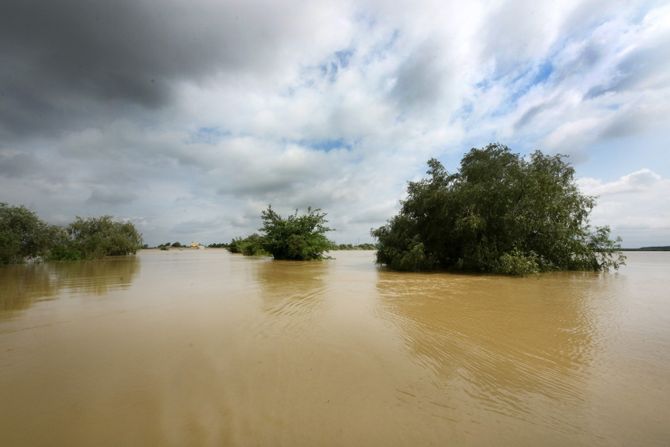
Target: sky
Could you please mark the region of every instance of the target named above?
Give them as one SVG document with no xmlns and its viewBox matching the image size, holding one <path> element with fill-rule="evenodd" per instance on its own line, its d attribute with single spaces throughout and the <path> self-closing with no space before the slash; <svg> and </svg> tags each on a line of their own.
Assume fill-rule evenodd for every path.
<svg viewBox="0 0 670 447">
<path fill-rule="evenodd" d="M 170 241 L 223 242 L 258 230 L 261 210 L 270 204 L 283 215 L 308 206 L 323 208 L 336 231 L 328 236 L 339 243 L 371 242 L 370 230 L 396 214 L 408 181 L 423 177 L 429 157 L 436 157 L 453 173 L 467 150 L 497 141 L 524 155 L 536 150 L 568 155 L 583 193 L 599 196 L 591 217 L 592 225 L 609 225 L 626 247 L 670 244 L 670 4 L 657 1 L 569 0 L 559 1 L 350 1 L 70 0 L 2 0 L 0 18 L 0 202 L 25 205 L 53 224 L 67 224 L 76 216 L 110 215 L 135 223 L 149 245 Z"/>
</svg>

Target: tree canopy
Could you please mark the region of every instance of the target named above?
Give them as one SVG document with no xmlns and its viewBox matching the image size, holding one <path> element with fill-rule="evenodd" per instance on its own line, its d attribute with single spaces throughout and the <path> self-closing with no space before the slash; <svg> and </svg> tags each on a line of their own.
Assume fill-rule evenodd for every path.
<svg viewBox="0 0 670 447">
<path fill-rule="evenodd" d="M 249 256 L 261 256 L 269 254 L 263 249 L 264 242 L 264 238 L 258 234 L 255 233 L 245 238 L 234 238 L 227 247 L 231 253 L 240 253 Z"/>
<path fill-rule="evenodd" d="M 0 264 L 20 263 L 30 258 L 56 260 L 73 260 L 98 258 L 108 256 L 134 254 L 142 245 L 142 238 L 132 223 L 114 221 L 111 216 L 84 219 L 79 217 L 65 228 L 51 225 L 44 222 L 33 212 L 22 206 L 10 206 L 0 202 Z"/>
<path fill-rule="evenodd" d="M 326 238 L 325 234 L 332 230 L 326 226 L 326 214 L 319 209 L 308 208 L 305 214 L 299 216 L 298 211 L 284 219 L 269 206 L 262 213 L 263 249 L 279 260 L 306 260 L 321 259 L 324 252 L 332 248 L 334 244 Z"/>
<path fill-rule="evenodd" d="M 553 270 L 605 270 L 618 267 L 625 260 L 619 252 L 619 239 L 611 240 L 609 227 L 591 227 L 588 218 L 596 200 L 580 192 L 575 182 L 573 168 L 562 155 L 546 155 L 537 150 L 526 159 L 500 144 L 492 144 L 480 149 L 474 148 L 463 157 L 459 172 L 449 173 L 437 159 L 428 160 L 428 178 L 408 184 L 407 199 L 401 202 L 401 211 L 385 225 L 372 231 L 378 242 L 377 262 L 396 270 L 415 271 L 442 269 L 517 274 Z"/>
<path fill-rule="evenodd" d="M 142 247 L 142 237 L 131 222 L 116 222 L 111 216 L 103 216 L 96 218 L 85 218 L 77 217 L 65 230 L 67 235 L 65 247 L 79 259 L 86 259 L 133 254 Z"/>
<path fill-rule="evenodd" d="M 49 252 L 52 236 L 56 230 L 45 223 L 33 212 L 22 206 L 11 206 L 5 203 L 0 203 L 0 264 L 21 263 L 25 258 L 43 256 Z"/>
</svg>

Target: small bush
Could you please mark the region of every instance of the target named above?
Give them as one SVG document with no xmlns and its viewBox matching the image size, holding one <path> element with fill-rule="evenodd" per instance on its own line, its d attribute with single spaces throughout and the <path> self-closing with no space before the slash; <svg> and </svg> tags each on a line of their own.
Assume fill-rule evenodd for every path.
<svg viewBox="0 0 670 447">
<path fill-rule="evenodd" d="M 513 251 L 502 255 L 499 259 L 497 267 L 495 270 L 498 273 L 520 276 L 532 273 L 536 273 L 540 271 L 540 267 L 537 260 L 537 255 L 531 252 L 530 254 L 525 254 L 518 250 L 514 249 Z"/>
<path fill-rule="evenodd" d="M 326 226 L 326 214 L 319 209 L 308 208 L 307 213 L 299 216 L 298 211 L 284 219 L 269 206 L 266 210 L 262 212 L 263 228 L 263 248 L 276 259 L 283 260 L 307 260 L 322 259 L 324 252 L 333 248 L 334 244 L 326 238 L 325 233 L 332 230 Z"/>
<path fill-rule="evenodd" d="M 227 249 L 232 253 L 241 254 L 248 256 L 264 256 L 269 254 L 263 248 L 264 239 L 259 235 L 255 233 L 245 238 L 235 238 L 227 245 Z"/>
</svg>

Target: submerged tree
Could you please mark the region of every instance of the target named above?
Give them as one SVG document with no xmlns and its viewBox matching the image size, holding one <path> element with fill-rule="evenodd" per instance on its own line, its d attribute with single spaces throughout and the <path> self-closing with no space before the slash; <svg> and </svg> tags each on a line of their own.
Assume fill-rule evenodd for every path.
<svg viewBox="0 0 670 447">
<path fill-rule="evenodd" d="M 52 236 L 56 229 L 41 221 L 35 213 L 22 206 L 11 206 L 5 203 L 0 203 L 0 264 L 20 263 L 27 259 L 46 255 L 50 249 Z"/>
<path fill-rule="evenodd" d="M 587 219 L 595 203 L 594 198 L 582 194 L 575 184 L 574 170 L 561 155 L 550 156 L 536 150 L 527 160 L 502 145 L 492 144 L 482 149 L 473 149 L 462 158 L 460 172 L 449 174 L 438 160 L 429 160 L 428 178 L 408 184 L 408 197 L 402 204 L 400 213 L 383 226 L 371 232 L 378 240 L 377 262 L 388 265 L 391 269 L 413 271 L 443 269 L 516 274 L 553 270 L 605 270 L 619 267 L 625 259 L 619 252 L 619 239 L 611 240 L 609 227 L 591 227 Z"/>
<path fill-rule="evenodd" d="M 325 233 L 332 230 L 326 226 L 326 213 L 322 213 L 320 209 L 308 208 L 307 213 L 303 215 L 298 215 L 298 211 L 284 219 L 269 206 L 262 213 L 263 226 L 261 230 L 263 234 L 263 248 L 277 260 L 306 260 L 321 259 L 324 252 L 332 248 L 334 244 L 326 238 Z"/>
<path fill-rule="evenodd" d="M 108 256 L 113 256 L 133 254 L 142 247 L 142 237 L 132 223 L 114 221 L 111 216 L 104 216 L 97 218 L 85 218 L 77 217 L 75 221 L 63 230 L 58 241 L 52 251 L 51 258 L 57 260 L 93 259 Z"/>
<path fill-rule="evenodd" d="M 132 223 L 114 221 L 111 216 L 83 219 L 79 217 L 65 228 L 48 224 L 39 219 L 35 213 L 22 206 L 10 206 L 0 202 L 0 264 L 19 263 L 29 259 L 70 260 L 91 259 L 106 256 L 133 254 L 142 246 L 142 238 Z"/>
</svg>

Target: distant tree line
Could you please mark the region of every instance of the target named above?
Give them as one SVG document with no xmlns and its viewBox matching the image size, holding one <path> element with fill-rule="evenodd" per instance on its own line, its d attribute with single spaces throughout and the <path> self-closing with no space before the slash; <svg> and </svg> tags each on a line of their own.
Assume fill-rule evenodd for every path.
<svg viewBox="0 0 670 447">
<path fill-rule="evenodd" d="M 459 172 L 448 173 L 440 162 L 434 159 L 428 161 L 428 178 L 409 183 L 400 212 L 385 225 L 371 232 L 378 240 L 377 262 L 393 269 L 407 271 L 452 270 L 520 275 L 533 272 L 556 270 L 605 270 L 619 267 L 625 259 L 620 252 L 620 239 L 612 240 L 609 227 L 590 227 L 588 218 L 596 200 L 580 192 L 574 180 L 574 170 L 561 155 L 550 156 L 536 150 L 527 160 L 500 144 L 492 144 L 480 149 L 474 148 L 463 157 Z"/>
<path fill-rule="evenodd" d="M 233 253 L 244 253 L 245 251 L 250 255 L 269 255 L 258 243 L 259 234 L 254 234 L 246 238 L 236 238 L 228 243 L 212 243 L 206 246 L 209 248 L 223 248 L 228 249 Z M 372 243 L 350 244 L 352 243 L 333 244 L 328 250 L 340 250 L 344 251 L 353 250 L 376 250 L 376 244 Z M 246 250 L 243 248 L 247 247 Z"/>
<path fill-rule="evenodd" d="M 131 254 L 135 254 L 138 249 L 142 247 L 142 237 L 132 223 L 115 221 L 111 216 L 88 218 L 77 217 L 72 223 L 64 227 L 46 224 L 32 211 L 22 206 L 11 206 L 5 203 L 0 203 L 0 264 L 22 263 L 28 260 L 79 260 Z"/>
<path fill-rule="evenodd" d="M 376 244 L 370 243 L 363 243 L 361 244 L 336 244 L 334 248 L 334 249 L 339 250 L 375 250 L 376 248 Z"/>
<path fill-rule="evenodd" d="M 174 241 L 176 242 L 166 242 L 158 245 L 155 247 L 161 250 L 169 250 L 169 248 L 180 248 L 185 247 L 187 246 L 178 241 Z"/>
<path fill-rule="evenodd" d="M 228 248 L 230 244 L 226 243 L 212 243 L 207 246 L 209 248 Z"/>
<path fill-rule="evenodd" d="M 645 246 L 647 247 L 633 248 L 624 248 L 620 250 L 624 251 L 670 251 L 670 246 Z"/>
</svg>

